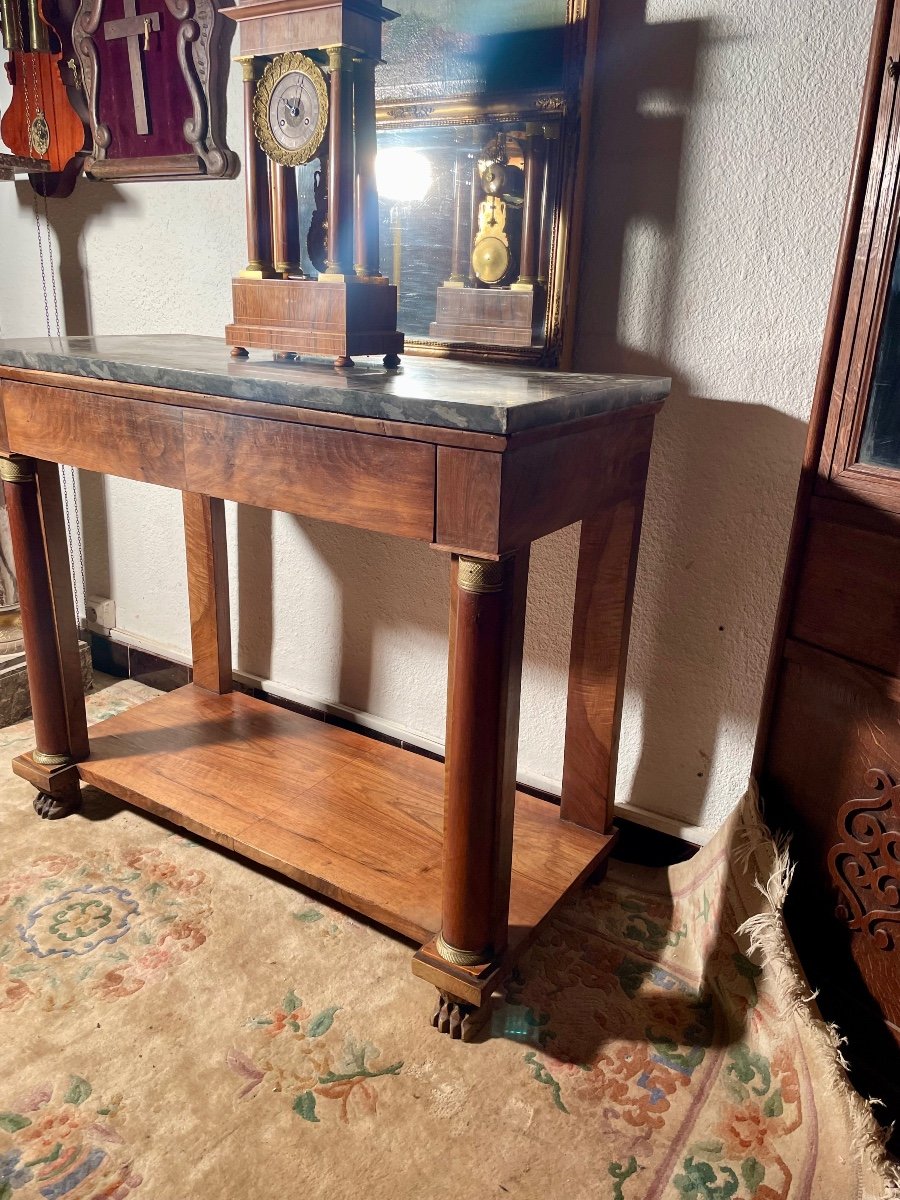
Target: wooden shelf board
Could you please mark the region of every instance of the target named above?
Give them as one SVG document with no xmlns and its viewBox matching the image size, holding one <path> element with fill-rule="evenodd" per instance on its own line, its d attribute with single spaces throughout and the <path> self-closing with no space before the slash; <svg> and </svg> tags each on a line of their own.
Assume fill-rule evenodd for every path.
<svg viewBox="0 0 900 1200">
<path fill-rule="evenodd" d="M 82 780 L 272 869 L 414 940 L 425 942 L 439 930 L 444 767 L 439 762 L 235 692 L 220 696 L 190 684 L 100 723 L 91 733 L 91 758 L 78 766 Z M 560 898 L 581 883 L 607 857 L 614 839 L 560 820 L 556 806 L 518 792 L 517 797 L 510 919 L 510 948 L 520 946 Z"/>
</svg>

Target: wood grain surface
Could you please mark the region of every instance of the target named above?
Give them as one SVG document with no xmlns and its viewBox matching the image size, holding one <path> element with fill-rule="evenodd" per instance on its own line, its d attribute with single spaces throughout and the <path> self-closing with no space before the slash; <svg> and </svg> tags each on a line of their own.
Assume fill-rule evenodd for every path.
<svg viewBox="0 0 900 1200">
<path fill-rule="evenodd" d="M 603 512 L 582 521 L 567 696 L 567 711 L 561 805 L 563 818 L 597 831 L 608 831 L 612 824 L 619 736 L 632 605 L 643 504 L 643 489 Z"/>
<path fill-rule="evenodd" d="M 486 961 L 501 955 L 506 946 L 515 800 L 521 670 L 529 555 L 527 548 L 495 569 L 502 574 L 502 590 L 478 593 L 458 586 L 460 560 L 454 559 L 451 570 L 451 612 L 449 647 L 444 828 L 444 878 L 441 933 L 450 945 L 472 954 L 484 953 Z"/>
<path fill-rule="evenodd" d="M 244 855 L 415 940 L 426 941 L 440 928 L 443 767 L 440 763 L 233 692 L 219 696 L 190 685 L 105 721 L 92 732 L 90 760 L 78 766 L 82 779 L 126 801 Z M 557 902 L 560 896 L 607 854 L 612 840 L 559 820 L 557 807 L 521 793 L 517 796 L 510 913 L 510 940 L 519 943 Z"/>
<path fill-rule="evenodd" d="M 432 541 L 434 517 L 434 447 L 410 442 L 226 414 L 190 412 L 184 413 L 185 465 L 188 490 L 406 537 Z"/>
<path fill-rule="evenodd" d="M 900 677 L 900 540 L 891 536 L 837 523 L 813 520 L 808 525 L 806 547 L 796 592 L 790 629 L 791 637 L 817 645 L 877 669 Z"/>
<path fill-rule="evenodd" d="M 232 663 L 228 567 L 224 502 L 220 499 L 188 492 L 183 492 L 183 504 L 194 684 L 217 693 L 230 692 L 232 685 Z"/>
<path fill-rule="evenodd" d="M 162 405 L 148 404 L 122 396 L 117 398 L 92 394 L 88 403 L 80 391 L 61 387 L 50 393 L 39 384 L 5 382 L 1 390 L 11 451 L 99 472 L 185 489 L 185 482 L 180 412 Z"/>
</svg>

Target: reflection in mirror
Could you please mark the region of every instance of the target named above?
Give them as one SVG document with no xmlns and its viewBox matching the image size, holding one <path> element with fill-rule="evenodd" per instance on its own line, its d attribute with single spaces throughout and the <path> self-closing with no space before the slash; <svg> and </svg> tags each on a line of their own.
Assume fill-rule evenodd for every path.
<svg viewBox="0 0 900 1200">
<path fill-rule="evenodd" d="M 900 469 L 900 255 L 895 251 L 890 287 L 881 328 L 867 411 L 863 427 L 858 461 L 868 465 Z"/>
<path fill-rule="evenodd" d="M 381 204 L 382 270 L 399 288 L 400 327 L 411 337 L 493 346 L 526 347 L 543 343 L 551 228 L 556 196 L 557 130 L 555 123 L 524 122 L 510 126 L 476 125 L 382 130 L 379 139 L 378 185 Z"/>
<path fill-rule="evenodd" d="M 551 255 L 551 237 L 559 201 L 559 121 L 552 118 L 539 122 L 530 121 L 387 129 L 380 132 L 377 173 L 380 207 L 380 272 L 399 287 L 399 327 L 411 338 L 437 344 L 513 348 L 540 348 L 546 341 L 547 286 Z M 319 162 L 299 168 L 298 183 L 301 229 L 308 230 L 302 267 L 309 275 L 325 269 L 325 181 Z"/>
<path fill-rule="evenodd" d="M 470 97 L 529 89 L 554 90 L 563 86 L 563 54 L 564 30 L 574 5 L 566 0 L 505 0 L 497 4 L 487 4 L 482 0 L 400 0 L 392 6 L 402 10 L 402 17 L 384 28 L 383 66 L 379 69 L 377 83 L 378 103 L 408 99 L 423 100 L 456 96 Z"/>
</svg>

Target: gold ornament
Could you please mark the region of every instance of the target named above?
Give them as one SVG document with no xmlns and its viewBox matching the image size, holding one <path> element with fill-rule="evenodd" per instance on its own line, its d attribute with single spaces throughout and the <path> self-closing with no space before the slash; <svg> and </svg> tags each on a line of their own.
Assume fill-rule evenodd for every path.
<svg viewBox="0 0 900 1200">
<path fill-rule="evenodd" d="M 253 114 L 254 132 L 261 147 L 270 159 L 285 166 L 294 167 L 310 162 L 317 154 L 326 133 L 329 109 L 328 93 L 324 75 L 316 63 L 300 52 L 290 52 L 278 56 L 267 66 L 260 79 L 254 95 Z M 279 140 L 279 130 L 273 128 L 272 104 L 273 96 L 285 104 L 284 126 L 288 133 Z M 303 92 L 306 87 L 311 88 L 317 105 L 314 117 L 304 117 L 302 105 Z M 296 76 L 300 95 L 280 97 L 280 93 L 287 87 L 285 81 L 292 75 Z M 294 131 L 290 126 L 291 121 L 297 121 L 296 130 L 304 135 L 302 144 L 293 147 L 283 144 Z M 296 108 L 291 105 L 291 99 L 296 100 Z"/>
</svg>

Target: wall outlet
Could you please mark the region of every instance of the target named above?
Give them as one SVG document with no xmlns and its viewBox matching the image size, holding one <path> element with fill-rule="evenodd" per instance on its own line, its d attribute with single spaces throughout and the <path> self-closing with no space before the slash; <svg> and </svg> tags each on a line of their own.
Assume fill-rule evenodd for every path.
<svg viewBox="0 0 900 1200">
<path fill-rule="evenodd" d="M 88 627 L 98 633 L 108 633 L 115 627 L 116 619 L 115 601 L 107 597 L 89 596 L 86 599 L 86 619 Z"/>
</svg>

